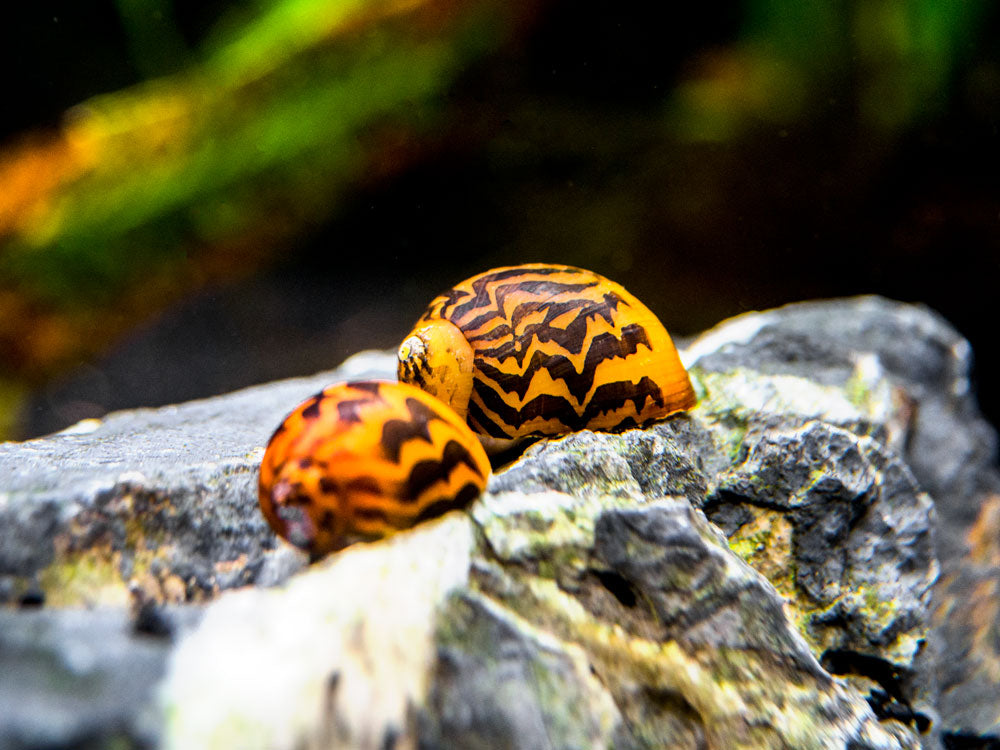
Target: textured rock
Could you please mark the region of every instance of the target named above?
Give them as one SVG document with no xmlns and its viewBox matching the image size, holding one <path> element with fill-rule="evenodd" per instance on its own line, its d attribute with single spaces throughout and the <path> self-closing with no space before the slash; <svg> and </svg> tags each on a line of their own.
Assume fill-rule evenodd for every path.
<svg viewBox="0 0 1000 750">
<path fill-rule="evenodd" d="M 922 678 L 907 677 L 912 684 L 927 682 L 921 693 L 934 692 L 929 680 L 940 680 L 941 695 L 935 703 L 941 739 L 947 747 L 1000 747 L 1000 681 L 996 621 L 980 615 L 996 605 L 990 591 L 1000 591 L 1000 568 L 977 559 L 970 543 L 983 505 L 1000 492 L 996 432 L 979 414 L 970 383 L 972 353 L 967 343 L 942 317 L 920 306 L 899 304 L 875 297 L 814 303 L 802 303 L 728 320 L 703 336 L 686 353 L 686 362 L 695 364 L 707 382 L 743 371 L 768 374 L 777 379 L 808 377 L 807 389 L 826 382 L 869 414 L 859 423 L 838 408 L 814 410 L 816 416 L 860 434 L 869 434 L 903 459 L 920 486 L 934 501 L 934 536 L 942 576 L 935 589 L 933 627 L 921 661 L 929 662 Z M 791 400 L 784 386 L 756 404 L 758 411 L 728 408 L 732 422 L 751 432 L 758 423 L 774 422 L 766 414 L 777 400 Z M 738 405 L 749 402 L 743 395 L 727 400 Z"/>
<path fill-rule="evenodd" d="M 723 476 L 705 505 L 709 516 L 727 533 L 732 544 L 763 572 L 769 573 L 793 604 L 796 618 L 815 648 L 822 653 L 837 652 L 840 660 L 854 654 L 886 660 L 888 669 L 912 671 L 925 640 L 932 586 L 938 573 L 932 538 L 932 501 L 920 490 L 905 464 L 876 441 L 815 420 L 795 429 L 770 431 L 751 442 L 746 459 Z M 913 686 L 884 685 L 902 690 L 909 704 L 934 699 L 931 674 L 907 674 L 899 679 L 913 679 Z"/>
<path fill-rule="evenodd" d="M 981 508 L 980 516 L 970 532 L 971 550 L 965 565 L 954 565 L 942 578 L 937 591 L 934 615 L 937 636 L 945 648 L 939 665 L 940 710 L 955 735 L 987 735 L 1000 738 L 1000 496 L 992 496 Z M 995 739 L 994 746 L 1000 748 L 1000 739 Z"/>
<path fill-rule="evenodd" d="M 156 634 L 136 631 L 136 623 L 125 610 L 104 608 L 93 610 L 58 610 L 0 611 L 0 748 L 81 747 L 103 748 L 118 743 L 125 746 L 153 746 L 161 732 L 162 718 L 156 708 L 154 690 L 165 672 L 172 641 L 168 636 L 177 623 L 161 620 L 168 628 Z M 197 619 L 200 610 L 192 609 L 177 615 L 190 624 Z"/>
<path fill-rule="evenodd" d="M 128 603 L 130 586 L 141 588 L 145 596 L 164 602 L 207 598 L 219 590 L 254 582 L 264 567 L 271 571 L 288 563 L 270 560 L 270 556 L 288 557 L 287 547 L 275 552 L 276 540 L 255 505 L 257 473 L 264 445 L 276 425 L 297 404 L 336 378 L 362 377 L 375 373 L 391 373 L 391 356 L 371 353 L 353 358 L 337 371 L 248 389 L 224 396 L 165 408 L 115 413 L 102 420 L 89 420 L 56 435 L 20 444 L 0 443 L 0 602 L 43 599 L 54 606 Z"/>
<path fill-rule="evenodd" d="M 582 648 L 599 682 L 621 714 L 613 733 L 613 748 L 700 747 L 918 747 L 917 738 L 901 727 L 883 728 L 860 695 L 841 686 L 822 669 L 783 612 L 782 599 L 770 584 L 731 553 L 722 535 L 683 498 L 665 498 L 634 506 L 550 494 L 532 498 L 499 496 L 474 510 L 474 518 L 483 528 L 489 556 L 476 571 L 481 595 L 498 601 L 569 645 Z M 557 568 L 546 564 L 550 559 L 563 562 Z M 545 695 L 539 690 L 538 702 L 545 706 Z M 564 704 L 555 696 L 553 710 Z M 601 740 L 584 746 L 607 746 Z"/>
<path fill-rule="evenodd" d="M 996 433 L 979 413 L 970 384 L 972 353 L 968 343 L 940 316 L 924 307 L 897 303 L 877 297 L 794 304 L 774 310 L 742 316 L 723 323 L 700 338 L 686 353 L 685 361 L 705 372 L 732 372 L 743 367 L 763 374 L 794 376 L 841 389 L 853 401 L 890 398 L 883 408 L 884 441 L 904 458 L 923 489 L 935 499 L 939 520 L 937 538 L 940 557 L 944 563 L 968 550 L 965 535 L 976 517 L 982 495 L 1000 491 Z M 885 395 L 874 392 L 881 388 L 887 391 Z"/>
<path fill-rule="evenodd" d="M 275 539 L 256 512 L 255 467 L 270 431 L 295 404 L 331 380 L 393 371 L 389 355 L 359 355 L 337 371 L 165 409 L 124 413 L 42 440 L 0 446 L 0 506 L 0 597 L 9 602 L 46 603 L 44 610 L 7 610 L 0 631 L 0 698 L 10 699 L 18 733 L 0 736 L 11 747 L 85 746 L 89 743 L 171 747 L 548 748 L 886 748 L 989 747 L 997 738 L 1000 673 L 996 629 L 1000 563 L 997 502 L 983 504 L 997 486 L 993 433 L 979 417 L 968 389 L 969 348 L 937 315 L 917 307 L 866 298 L 794 306 L 726 321 L 686 350 L 702 400 L 696 410 L 642 430 L 611 434 L 584 432 L 535 444 L 492 477 L 487 493 L 470 508 L 379 543 L 356 546 L 306 569 L 304 557 Z M 96 643 L 93 673 L 105 681 L 90 701 L 67 702 L 56 692 L 20 702 L 5 675 L 39 686 L 84 633 Z M 64 718 L 50 723 L 36 705 Z M 65 667 L 56 680 L 77 684 Z"/>
</svg>

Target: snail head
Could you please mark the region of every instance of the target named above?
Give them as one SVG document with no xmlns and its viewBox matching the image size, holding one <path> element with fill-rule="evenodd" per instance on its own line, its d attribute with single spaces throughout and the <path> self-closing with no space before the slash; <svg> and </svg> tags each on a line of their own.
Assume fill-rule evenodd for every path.
<svg viewBox="0 0 1000 750">
<path fill-rule="evenodd" d="M 468 406 L 473 384 L 473 349 L 459 328 L 449 321 L 442 319 L 421 322 L 401 344 L 398 351 L 398 380 L 417 386 L 450 406 L 464 421 L 467 417 Z"/>
</svg>

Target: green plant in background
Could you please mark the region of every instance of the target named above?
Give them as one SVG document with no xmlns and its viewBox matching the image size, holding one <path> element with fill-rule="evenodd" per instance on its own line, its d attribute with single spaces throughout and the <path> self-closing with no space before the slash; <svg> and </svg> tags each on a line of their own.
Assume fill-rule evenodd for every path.
<svg viewBox="0 0 1000 750">
<path fill-rule="evenodd" d="M 331 214 L 347 187 L 372 174 L 390 174 L 418 155 L 417 141 L 441 122 L 443 93 L 465 65 L 505 40 L 513 14 L 496 3 L 431 0 L 281 0 L 261 6 L 257 15 L 210 38 L 197 53 L 186 51 L 169 21 L 170 3 L 120 0 L 119 7 L 139 66 L 151 75 L 169 72 L 132 88 L 90 99 L 69 112 L 58 135 L 30 137 L 0 155 L 0 372 L 12 401 L 26 379 L 44 377 L 81 354 L 100 350 L 132 323 L 207 280 L 244 275 L 268 260 L 292 237 Z"/>
<path fill-rule="evenodd" d="M 950 2 L 946 0 L 878 0 L 870 3 L 858 2 L 855 6 L 850 31 L 857 54 L 861 85 L 859 100 L 864 118 L 876 128 L 893 131 L 910 126 L 914 120 L 942 111 L 946 105 L 957 67 L 966 60 L 971 50 L 971 42 L 989 5 L 981 0 Z"/>
<path fill-rule="evenodd" d="M 813 164 L 832 126 L 841 128 L 852 142 L 865 144 L 851 162 L 873 168 L 872 151 L 885 152 L 916 123 L 943 111 L 987 5 L 984 0 L 857 0 L 835 4 L 772 0 L 743 0 L 738 38 L 720 46 L 696 50 L 677 81 L 651 110 L 625 101 L 616 110 L 585 91 L 516 90 L 527 79 L 505 74 L 523 64 L 526 45 L 544 15 L 596 13 L 594 8 L 480 0 L 264 0 L 231 16 L 196 49 L 189 48 L 176 29 L 170 0 L 116 0 L 136 66 L 149 80 L 137 86 L 88 100 L 70 111 L 56 135 L 34 134 L 0 152 L 0 436 L 8 434 L 15 405 L 29 387 L 71 363 L 100 351 L 130 326 L 205 282 L 252 273 L 330 217 L 356 186 L 390 178 L 418 159 L 427 142 L 460 141 L 491 164 L 489 197 L 511 238 L 505 249 L 511 257 L 573 258 L 580 265 L 626 269 L 649 260 L 651 238 L 687 232 L 704 248 L 718 247 L 730 236 L 718 209 L 732 203 L 731 175 L 744 168 L 743 182 L 760 184 L 758 160 L 771 178 L 771 153 L 762 148 L 762 137 L 809 134 L 794 152 L 780 152 L 787 164 Z M 453 84 L 474 61 L 486 66 L 496 51 L 500 74 L 481 78 L 493 89 L 452 97 Z M 668 296 L 679 309 L 719 297 L 699 289 L 692 260 L 681 293 Z M 523 124 L 510 129 L 482 127 L 489 118 Z M 572 165 L 570 188 L 565 172 L 547 172 L 552 163 Z M 669 48 L 642 52 L 671 60 Z"/>
<path fill-rule="evenodd" d="M 947 103 L 956 69 L 966 58 L 979 24 L 989 6 L 982 0 L 861 0 L 839 3 L 803 3 L 792 0 L 747 0 L 742 35 L 736 45 L 705 55 L 698 75 L 680 85 L 671 107 L 671 122 L 681 136 L 694 140 L 728 140 L 758 123 L 786 126 L 817 118 L 831 110 L 856 111 L 860 121 L 855 123 L 875 137 L 894 137 L 926 116 L 939 113 Z"/>
<path fill-rule="evenodd" d="M 442 33 L 420 37 L 405 27 L 413 14 L 428 4 L 297 1 L 278 3 L 228 41 L 208 50 L 205 60 L 169 77 L 89 101 L 73 111 L 65 134 L 82 168 L 53 195 L 53 205 L 24 224 L 4 243 L 0 269 L 23 289 L 53 305 L 112 303 L 125 284 L 139 282 L 220 243 L 258 244 L 257 231 L 272 239 L 329 213 L 339 191 L 356 179 L 379 145 L 379 130 L 417 132 L 431 126 L 438 112 L 434 101 L 464 62 L 497 41 L 484 13 L 470 12 Z M 365 24 L 362 34 L 351 26 Z"/>
</svg>

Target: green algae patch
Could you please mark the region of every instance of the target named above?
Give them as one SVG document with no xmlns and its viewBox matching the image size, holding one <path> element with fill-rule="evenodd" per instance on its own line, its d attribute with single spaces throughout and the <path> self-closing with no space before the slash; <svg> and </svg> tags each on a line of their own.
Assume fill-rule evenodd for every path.
<svg viewBox="0 0 1000 750">
<path fill-rule="evenodd" d="M 604 508 L 620 502 L 613 497 L 578 497 L 556 491 L 525 496 L 509 493 L 486 497 L 471 510 L 474 521 L 481 530 L 492 553 L 502 559 L 526 564 L 546 562 L 549 567 L 578 569 L 584 566 L 589 549 L 592 545 L 596 518 Z M 527 502 L 518 502 L 523 497 Z"/>
<path fill-rule="evenodd" d="M 795 581 L 796 569 L 793 546 L 793 527 L 786 515 L 780 512 L 751 506 L 749 510 L 756 515 L 753 520 L 741 526 L 728 540 L 730 549 L 755 570 L 765 576 L 785 599 L 795 599 L 797 592 Z"/>
<path fill-rule="evenodd" d="M 128 588 L 120 573 L 120 553 L 113 551 L 106 545 L 68 553 L 39 573 L 39 581 L 45 596 L 46 605 L 55 607 L 96 606 L 101 605 L 124 606 L 129 602 Z"/>
<path fill-rule="evenodd" d="M 745 368 L 736 368 L 726 372 L 703 372 L 699 377 L 705 381 L 710 395 L 699 407 L 707 415 L 718 421 L 726 418 L 749 422 L 762 415 L 788 416 L 793 415 L 803 418 L 821 418 L 837 422 L 848 422 L 870 417 L 868 410 L 853 402 L 844 387 L 823 384 L 798 376 L 783 374 L 768 374 Z"/>
<path fill-rule="evenodd" d="M 87 519 L 79 516 L 66 532 L 55 540 L 55 559 L 37 575 L 47 605 L 62 607 L 110 605 L 120 606 L 131 602 L 130 589 L 137 585 L 145 598 L 155 601 L 185 601 L 186 595 L 177 596 L 179 590 L 174 579 L 164 586 L 172 576 L 167 564 L 156 566 L 157 561 L 165 562 L 173 548 L 167 541 L 168 534 L 164 527 L 150 520 L 152 515 L 171 511 L 169 503 L 163 500 L 148 500 L 129 493 L 112 500 L 103 510 L 112 514 L 112 520 L 87 512 Z M 89 539 L 87 530 L 92 524 L 103 527 L 103 533 L 94 540 Z"/>
</svg>

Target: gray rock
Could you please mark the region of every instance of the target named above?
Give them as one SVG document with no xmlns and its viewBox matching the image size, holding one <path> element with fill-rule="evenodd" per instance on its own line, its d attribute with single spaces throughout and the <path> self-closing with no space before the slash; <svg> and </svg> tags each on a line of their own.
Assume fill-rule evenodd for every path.
<svg viewBox="0 0 1000 750">
<path fill-rule="evenodd" d="M 91 420 L 52 436 L 26 442 L 0 445 L 0 602 L 43 598 L 53 604 L 127 604 L 129 582 L 140 580 L 150 596 L 163 600 L 185 601 L 210 597 L 219 590 L 252 583 L 266 567 L 270 584 L 278 582 L 273 572 L 281 567 L 268 562 L 276 547 L 276 539 L 256 507 L 256 485 L 259 462 L 270 433 L 297 404 L 335 379 L 394 376 L 393 356 L 369 352 L 349 360 L 337 371 L 245 389 L 225 396 L 161 408 L 114 413 L 101 420 Z M 285 574 L 297 567 L 284 565 Z"/>
<path fill-rule="evenodd" d="M 468 592 L 455 595 L 441 611 L 435 665 L 426 708 L 421 711 L 418 731 L 419 747 L 451 747 L 469 750 L 516 750 L 527 747 L 607 747 L 612 743 L 613 728 L 621 723 L 619 711 L 580 649 L 550 637 L 519 619 L 509 608 L 502 607 L 488 597 Z"/>
<path fill-rule="evenodd" d="M 709 518 L 717 522 L 730 538 L 738 535 L 741 528 L 762 518 L 756 509 L 779 515 L 790 527 L 790 558 L 794 585 L 811 605 L 806 621 L 811 636 L 826 649 L 848 649 L 865 654 L 878 653 L 898 664 L 909 663 L 923 645 L 932 586 L 938 573 L 932 538 L 932 501 L 919 489 L 910 471 L 897 456 L 887 454 L 879 442 L 821 422 L 810 422 L 798 429 L 773 431 L 752 441 L 745 461 L 722 476 L 706 505 Z"/>
<path fill-rule="evenodd" d="M 65 748 L 154 747 L 162 729 L 162 717 L 155 707 L 154 692 L 165 671 L 172 640 L 138 632 L 127 612 L 119 609 L 73 610 L 0 611 L 0 748 Z M 182 614 L 188 628 L 196 618 L 199 610 L 193 609 Z"/>
<path fill-rule="evenodd" d="M 928 663 L 924 673 L 940 679 L 941 694 L 929 714 L 941 713 L 937 725 L 944 740 L 955 747 L 1000 741 L 1000 652 L 993 619 L 974 616 L 975 612 L 993 611 L 1000 590 L 1000 560 L 987 565 L 970 553 L 969 539 L 985 503 L 1000 494 L 996 432 L 980 415 L 970 383 L 972 353 L 966 341 L 939 315 L 921 306 L 896 303 L 875 296 L 848 300 L 802 303 L 728 320 L 699 339 L 686 353 L 686 361 L 694 364 L 710 382 L 716 373 L 732 374 L 744 369 L 781 377 L 808 375 L 810 381 L 838 386 L 857 403 L 868 406 L 872 417 L 855 422 L 841 414 L 823 413 L 824 420 L 877 440 L 902 458 L 922 489 L 934 499 L 934 541 L 942 575 L 933 593 L 933 626 L 918 660 Z M 761 411 L 749 415 L 737 409 L 730 417 L 748 431 L 769 429 L 776 421 Z M 930 676 L 907 675 L 898 675 L 923 693 L 934 690 Z"/>
<path fill-rule="evenodd" d="M 969 347 L 941 318 L 919 307 L 863 298 L 797 305 L 727 321 L 695 341 L 686 353 L 702 398 L 697 409 L 643 430 L 611 434 L 586 432 L 537 443 L 491 478 L 487 493 L 469 508 L 374 544 L 355 546 L 312 566 L 270 532 L 256 510 L 256 467 L 269 433 L 295 404 L 335 379 L 392 374 L 391 354 L 360 355 L 336 371 L 174 407 L 123 413 L 39 441 L 1 445 L 0 522 L 0 597 L 9 602 L 45 602 L 46 610 L 9 610 L 0 637 L 0 696 L 10 700 L 18 734 L 0 735 L 10 747 L 74 746 L 110 738 L 128 747 L 538 747 L 929 748 L 962 741 L 997 741 L 995 621 L 979 622 L 996 607 L 1000 553 L 969 538 L 990 538 L 997 520 L 978 511 L 997 484 L 993 433 L 979 416 L 968 388 Z M 62 700 L 59 685 L 75 685 L 73 674 L 58 675 L 51 694 L 21 701 L 7 674 L 39 686 L 78 640 L 80 617 L 86 620 L 104 687 L 76 704 Z M 27 646 L 24 634 L 38 628 L 43 617 L 52 635 Z M 938 589 L 936 545 L 946 572 Z M 51 723 L 38 706 L 65 718 Z"/>
<path fill-rule="evenodd" d="M 851 299 L 802 303 L 728 320 L 700 338 L 686 354 L 685 360 L 705 372 L 730 372 L 744 367 L 764 374 L 801 376 L 818 383 L 856 390 L 866 355 L 875 358 L 873 364 L 904 401 L 896 408 L 905 424 L 890 447 L 899 451 L 923 489 L 935 499 L 938 516 L 938 549 L 943 563 L 966 552 L 965 534 L 976 518 L 979 497 L 1000 491 L 996 432 L 980 415 L 970 383 L 972 352 L 966 340 L 941 316 L 922 306 L 897 303 L 876 296 Z"/>
<path fill-rule="evenodd" d="M 517 490 L 523 492 L 554 490 L 570 493 L 593 493 L 635 498 L 683 495 L 696 504 L 704 499 L 710 475 L 729 464 L 714 434 L 701 422 L 683 414 L 648 429 L 627 431 L 621 435 L 591 432 L 583 443 L 573 436 L 540 441 L 527 449 L 521 459 L 495 476 L 489 487 L 495 492 Z"/>
</svg>

